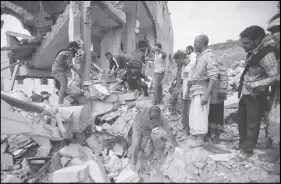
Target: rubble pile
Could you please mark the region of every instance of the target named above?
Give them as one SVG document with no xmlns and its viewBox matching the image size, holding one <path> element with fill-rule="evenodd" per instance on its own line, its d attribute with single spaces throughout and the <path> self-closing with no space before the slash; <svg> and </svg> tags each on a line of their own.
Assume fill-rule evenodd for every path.
<svg viewBox="0 0 281 184">
<path fill-rule="evenodd" d="M 164 103 L 159 106 L 168 119 L 178 142 L 182 150 L 174 149 L 165 132 L 160 128 L 153 129 L 150 140 L 144 150 L 140 155 L 136 173 L 130 169 L 130 159 L 132 152 L 131 146 L 132 142 L 132 125 L 134 117 L 138 111 L 134 108 L 128 110 L 128 106 L 135 100 L 145 100 L 146 98 L 142 96 L 138 96 L 134 93 L 120 92 L 111 90 L 115 87 L 114 83 L 107 83 L 103 80 L 110 80 L 106 75 L 96 79 L 98 80 L 103 77 L 102 82 L 89 85 L 88 89 L 92 104 L 91 106 L 93 117 L 81 127 L 75 127 L 82 132 L 76 132 L 72 138 L 61 141 L 53 141 L 45 142 L 33 136 L 21 135 L 1 136 L 1 182 L 114 182 L 147 182 L 151 181 L 162 182 L 256 182 L 270 181 L 273 182 L 280 181 L 280 176 L 269 176 L 266 172 L 261 169 L 264 164 L 258 160 L 256 156 L 247 162 L 235 163 L 231 158 L 238 152 L 231 148 L 238 141 L 237 114 L 237 109 L 225 109 L 226 122 L 224 131 L 221 135 L 221 144 L 213 146 L 206 146 L 198 148 L 190 148 L 188 145 L 192 138 L 186 135 L 180 122 L 180 114 L 172 115 L 168 114 L 167 99 L 170 95 L 165 95 L 163 99 Z M 38 114 L 20 111 L 34 121 L 39 121 Z M 168 86 L 164 85 L 164 93 L 167 94 Z M 263 124 L 262 131 L 266 127 Z M 75 106 L 71 109 L 74 109 L 79 106 Z"/>
<path fill-rule="evenodd" d="M 239 61 L 236 61 L 231 65 L 229 69 L 227 69 L 227 71 L 229 79 L 229 86 L 228 90 L 229 88 L 232 92 L 234 91 L 238 91 L 239 84 L 240 78 L 244 69 L 245 63 L 245 61 L 243 60 Z"/>
</svg>

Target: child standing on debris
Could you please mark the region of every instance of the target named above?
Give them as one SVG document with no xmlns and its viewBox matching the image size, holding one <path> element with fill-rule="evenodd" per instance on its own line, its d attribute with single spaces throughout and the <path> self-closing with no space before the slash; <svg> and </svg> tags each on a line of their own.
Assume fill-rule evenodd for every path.
<svg viewBox="0 0 281 184">
<path fill-rule="evenodd" d="M 65 96 L 67 88 L 68 81 L 67 79 L 67 75 L 69 71 L 69 69 L 71 69 L 76 72 L 79 76 L 81 79 L 82 75 L 74 66 L 72 62 L 72 59 L 75 55 L 78 49 L 80 48 L 77 42 L 73 41 L 69 43 L 69 47 L 58 52 L 55 58 L 55 60 L 52 66 L 52 76 L 55 78 L 56 86 L 60 91 L 59 92 L 59 102 L 57 103 L 61 104 L 63 103 L 63 99 Z"/>
<path fill-rule="evenodd" d="M 156 127 L 162 126 L 163 128 L 167 133 L 171 139 L 172 142 L 175 147 L 178 147 L 178 145 L 171 129 L 169 126 L 168 121 L 161 113 L 161 111 L 159 107 L 145 102 L 138 102 L 132 105 L 128 108 L 133 108 L 131 107 L 135 106 L 137 110 L 140 110 L 134 119 L 133 123 L 132 142 L 132 149 L 133 155 L 132 153 L 131 169 L 135 170 L 136 168 L 137 161 L 140 151 L 143 155 L 144 149 L 149 139 L 153 129 Z"/>
</svg>

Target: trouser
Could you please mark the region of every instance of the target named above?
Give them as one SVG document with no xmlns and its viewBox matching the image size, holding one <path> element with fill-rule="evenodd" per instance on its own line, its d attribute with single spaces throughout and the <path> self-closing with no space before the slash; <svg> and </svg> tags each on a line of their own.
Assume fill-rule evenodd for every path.
<svg viewBox="0 0 281 184">
<path fill-rule="evenodd" d="M 217 136 L 219 136 L 222 131 L 223 133 L 224 117 L 224 102 L 220 102 L 222 103 L 214 104 L 210 104 L 209 114 L 208 121 L 209 119 L 208 130 L 208 134 L 210 137 L 212 132 L 213 133 Z"/>
<path fill-rule="evenodd" d="M 191 99 L 190 109 L 189 114 L 189 118 L 190 134 L 193 135 L 203 135 L 207 134 L 208 130 L 208 125 L 209 107 L 210 101 L 209 99 L 206 105 L 201 105 L 201 99 L 203 95 L 197 94 L 199 95 L 194 95 Z"/>
<path fill-rule="evenodd" d="M 260 129 L 262 114 L 264 110 L 264 106 L 266 102 L 266 96 L 264 95 L 258 95 L 254 97 L 251 95 L 243 95 L 240 100 L 239 103 L 239 109 L 238 109 L 240 120 L 238 123 L 239 137 L 240 135 L 239 141 L 240 145 L 242 145 L 241 149 L 245 152 L 251 154 L 252 154 L 255 147 L 257 143 Z"/>
<path fill-rule="evenodd" d="M 135 79 L 131 77 L 128 77 L 127 80 L 128 86 L 129 84 L 129 89 L 132 90 L 138 89 L 141 92 L 142 89 L 144 93 L 144 96 L 148 96 L 148 88 L 147 84 L 140 79 Z"/>
<path fill-rule="evenodd" d="M 168 107 L 169 111 L 173 112 L 177 111 L 181 113 L 182 111 L 182 86 L 180 85 L 174 88 L 173 92 L 170 96 L 169 99 L 169 103 Z"/>
<path fill-rule="evenodd" d="M 68 81 L 67 76 L 60 72 L 53 71 L 52 74 L 53 78 L 54 76 L 55 82 L 55 86 L 58 90 L 59 88 L 59 97 L 58 104 L 63 104 L 63 100 L 65 96 L 67 88 Z"/>
<path fill-rule="evenodd" d="M 160 73 L 155 73 L 154 76 L 154 102 L 157 104 L 159 104 L 162 99 L 163 93 L 162 81 L 164 77 L 164 72 Z"/>
<path fill-rule="evenodd" d="M 139 154 L 140 152 L 143 156 L 145 154 L 144 150 L 147 144 L 149 139 L 150 139 L 151 133 L 152 132 L 142 132 L 140 131 L 135 123 L 136 122 L 133 122 L 132 143 L 132 164 L 137 164 L 137 162 Z"/>
<path fill-rule="evenodd" d="M 181 122 L 183 126 L 183 128 L 189 132 L 190 129 L 189 124 L 189 110 L 191 101 L 189 100 L 187 100 L 183 99 L 183 109 L 181 118 Z"/>
</svg>

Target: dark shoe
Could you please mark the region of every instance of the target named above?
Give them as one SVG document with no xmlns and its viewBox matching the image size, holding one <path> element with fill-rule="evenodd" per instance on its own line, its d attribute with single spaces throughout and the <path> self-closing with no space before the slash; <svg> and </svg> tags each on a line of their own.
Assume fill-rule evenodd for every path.
<svg viewBox="0 0 281 184">
<path fill-rule="evenodd" d="M 272 143 L 273 143 L 272 139 L 268 138 L 269 139 L 265 142 L 261 143 L 256 146 L 256 149 L 262 150 L 266 150 L 267 149 L 272 148 Z"/>
<path fill-rule="evenodd" d="M 215 136 L 212 141 L 214 144 L 219 144 L 220 142 L 220 140 L 219 135 L 215 135 Z"/>
<path fill-rule="evenodd" d="M 258 157 L 260 161 L 270 163 L 274 163 L 279 159 L 280 155 L 279 151 L 275 150 L 268 150 L 267 152 L 263 154 L 259 154 Z"/>
<path fill-rule="evenodd" d="M 280 157 L 278 162 L 277 162 L 272 166 L 267 166 L 267 165 L 262 168 L 267 171 L 269 173 L 275 174 L 276 175 L 280 175 Z"/>
</svg>

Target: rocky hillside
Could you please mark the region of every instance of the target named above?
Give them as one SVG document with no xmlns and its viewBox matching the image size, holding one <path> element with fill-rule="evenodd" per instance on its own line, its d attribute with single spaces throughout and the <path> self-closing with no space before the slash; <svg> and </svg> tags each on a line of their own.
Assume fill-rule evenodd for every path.
<svg viewBox="0 0 281 184">
<path fill-rule="evenodd" d="M 236 61 L 240 61 L 245 59 L 246 55 L 246 54 L 244 50 L 241 46 L 238 40 L 237 41 L 229 40 L 224 43 L 220 43 L 214 44 L 209 46 L 209 48 L 214 50 L 216 54 L 218 59 L 223 61 L 222 62 L 224 63 L 225 67 L 228 67 Z"/>
</svg>

